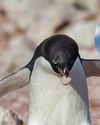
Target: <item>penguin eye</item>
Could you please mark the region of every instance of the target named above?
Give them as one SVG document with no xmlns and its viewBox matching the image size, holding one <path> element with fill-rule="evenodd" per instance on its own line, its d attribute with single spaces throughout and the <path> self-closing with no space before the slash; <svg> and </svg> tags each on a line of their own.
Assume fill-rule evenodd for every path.
<svg viewBox="0 0 100 125">
<path fill-rule="evenodd" d="M 53 64 L 57 65 L 57 63 L 54 59 L 52 60 Z"/>
</svg>

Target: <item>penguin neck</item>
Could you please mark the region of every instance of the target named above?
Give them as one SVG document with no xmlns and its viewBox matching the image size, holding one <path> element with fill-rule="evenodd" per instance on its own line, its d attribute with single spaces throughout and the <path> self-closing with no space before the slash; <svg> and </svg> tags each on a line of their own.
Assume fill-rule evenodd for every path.
<svg viewBox="0 0 100 125">
<path fill-rule="evenodd" d="M 65 124 L 72 125 L 84 125 L 83 122 L 86 122 L 89 117 L 88 110 L 88 97 L 86 84 L 84 72 L 79 58 L 77 58 L 72 69 L 70 73 L 70 77 L 72 78 L 72 83 L 66 86 L 61 83 L 61 79 L 53 70 L 50 65 L 48 61 L 46 61 L 43 57 L 39 57 L 36 61 L 34 65 L 34 68 L 31 76 L 30 87 L 30 101 L 29 108 L 30 106 L 29 112 L 29 116 L 28 125 L 52 125 L 67 125 Z"/>
</svg>

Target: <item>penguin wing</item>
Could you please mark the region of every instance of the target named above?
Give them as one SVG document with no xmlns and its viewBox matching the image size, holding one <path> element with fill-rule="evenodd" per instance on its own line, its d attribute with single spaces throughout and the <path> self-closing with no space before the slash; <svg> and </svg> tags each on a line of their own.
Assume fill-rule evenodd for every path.
<svg viewBox="0 0 100 125">
<path fill-rule="evenodd" d="M 86 77 L 90 77 L 95 76 L 100 77 L 100 60 L 96 60 L 92 59 L 94 60 L 90 59 L 92 60 L 85 59 L 81 59 L 83 65 L 84 71 L 86 75 Z"/>
<path fill-rule="evenodd" d="M 18 71 L 6 77 L 1 80 L 0 81 L 0 96 L 2 96 L 9 92 L 22 87 L 29 83 L 30 81 L 30 70 L 27 68 L 23 68 Z"/>
</svg>

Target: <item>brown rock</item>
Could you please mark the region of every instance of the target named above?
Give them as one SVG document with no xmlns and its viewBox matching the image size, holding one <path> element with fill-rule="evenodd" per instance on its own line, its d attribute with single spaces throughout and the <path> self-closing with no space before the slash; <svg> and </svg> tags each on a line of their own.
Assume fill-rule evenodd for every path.
<svg viewBox="0 0 100 125">
<path fill-rule="evenodd" d="M 19 118 L 17 114 L 11 111 L 5 109 L 1 107 L 0 108 L 0 125 L 23 125 L 24 124 L 22 120 Z"/>
</svg>

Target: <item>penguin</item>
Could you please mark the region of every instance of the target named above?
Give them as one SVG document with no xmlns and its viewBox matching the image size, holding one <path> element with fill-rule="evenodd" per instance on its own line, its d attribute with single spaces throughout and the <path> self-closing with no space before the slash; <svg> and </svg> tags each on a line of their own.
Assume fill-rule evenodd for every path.
<svg viewBox="0 0 100 125">
<path fill-rule="evenodd" d="M 69 37 L 65 35 L 56 35 L 51 37 L 50 37 L 42 42 L 37 48 L 33 57 L 33 58 L 27 66 L 32 71 L 30 83 L 29 96 L 30 103 L 29 104 L 29 112 L 28 125 L 58 125 L 67 125 L 65 124 L 72 125 L 90 125 L 89 105 L 88 102 L 88 92 L 86 82 L 85 74 L 80 59 L 78 47 L 75 41 Z M 70 76 L 70 77 L 72 81 L 67 85 L 63 85 L 61 82 L 61 78 L 63 74 L 67 77 Z"/>
<path fill-rule="evenodd" d="M 28 84 L 29 82 L 29 106 L 28 125 L 67 125 L 65 124 L 72 125 L 91 125 L 88 100 L 88 90 L 86 82 L 86 77 L 92 77 L 90 76 L 100 75 L 99 66 L 100 68 L 100 61 L 98 60 L 92 60 L 82 59 L 79 54 L 79 49 L 77 44 L 73 39 L 68 36 L 63 34 L 58 34 L 60 35 L 55 35 L 48 38 L 43 41 L 36 49 L 32 58 L 29 63 L 22 68 L 20 70 L 5 78 L 0 81 L 0 96 L 2 96 L 11 91 L 22 87 Z M 70 83 L 66 85 L 62 84 L 62 79 L 61 81 L 62 76 L 66 76 L 66 78 L 70 77 L 71 78 L 71 82 Z M 93 73 L 94 72 L 88 72 L 89 66 L 90 65 L 92 66 L 91 70 L 92 70 L 97 67 L 97 72 Z"/>
</svg>

